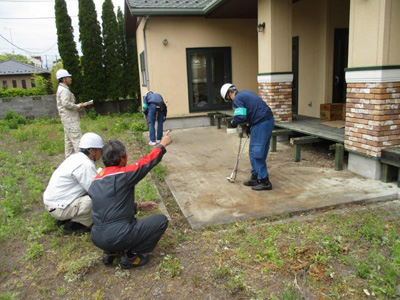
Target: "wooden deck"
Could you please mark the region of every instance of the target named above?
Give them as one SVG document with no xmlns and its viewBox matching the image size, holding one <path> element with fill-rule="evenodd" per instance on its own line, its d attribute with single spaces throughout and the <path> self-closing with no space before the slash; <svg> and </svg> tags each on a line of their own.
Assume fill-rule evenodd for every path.
<svg viewBox="0 0 400 300">
<path fill-rule="evenodd" d="M 293 122 L 285 123 L 276 123 L 275 127 L 287 129 L 308 135 L 316 136 L 321 138 L 343 144 L 345 139 L 344 128 L 336 128 L 324 125 L 321 125 L 321 123 L 328 122 L 327 121 L 316 118 L 304 116 L 298 116 L 296 120 L 291 121 Z"/>
<path fill-rule="evenodd" d="M 288 129 L 292 131 L 308 135 L 316 136 L 326 140 L 344 144 L 345 137 L 344 136 L 345 128 L 336 128 L 320 124 L 328 121 L 306 116 L 298 116 L 296 120 L 288 123 L 275 123 L 275 127 L 280 128 Z M 216 112 L 222 114 L 228 116 L 233 116 L 233 111 L 229 110 L 222 110 Z"/>
</svg>

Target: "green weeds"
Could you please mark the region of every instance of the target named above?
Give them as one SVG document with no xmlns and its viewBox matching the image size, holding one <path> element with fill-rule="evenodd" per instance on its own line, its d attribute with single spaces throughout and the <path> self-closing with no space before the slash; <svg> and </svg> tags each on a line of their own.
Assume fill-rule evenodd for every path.
<svg viewBox="0 0 400 300">
<path fill-rule="evenodd" d="M 44 253 L 44 246 L 37 242 L 31 242 L 25 252 L 25 259 L 28 260 L 32 260 L 37 259 L 43 255 Z"/>
<path fill-rule="evenodd" d="M 158 267 L 158 278 L 160 278 L 161 274 L 165 274 L 171 278 L 179 276 L 184 268 L 180 263 L 179 260 L 176 256 L 172 255 L 166 255 L 161 262 Z"/>
<path fill-rule="evenodd" d="M 68 283 L 77 281 L 78 280 L 88 273 L 99 260 L 98 254 L 96 253 L 89 253 L 85 255 L 74 261 L 72 261 L 66 264 L 66 265 L 62 268 L 66 270 L 65 279 Z"/>
</svg>

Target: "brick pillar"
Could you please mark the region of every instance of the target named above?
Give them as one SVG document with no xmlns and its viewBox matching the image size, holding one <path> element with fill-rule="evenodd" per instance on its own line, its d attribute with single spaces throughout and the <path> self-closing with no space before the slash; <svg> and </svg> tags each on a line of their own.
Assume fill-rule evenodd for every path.
<svg viewBox="0 0 400 300">
<path fill-rule="evenodd" d="M 380 157 L 382 148 L 400 145 L 400 82 L 386 82 L 382 83 L 347 83 L 346 123 L 345 132 L 345 147 L 349 150 L 374 157 Z"/>
<path fill-rule="evenodd" d="M 267 104 L 271 109 L 274 115 L 275 121 L 277 123 L 283 123 L 292 121 L 292 85 L 293 75 L 290 73 L 282 75 L 279 74 L 275 75 L 269 75 L 267 76 L 259 75 L 258 80 L 259 95 Z"/>
</svg>

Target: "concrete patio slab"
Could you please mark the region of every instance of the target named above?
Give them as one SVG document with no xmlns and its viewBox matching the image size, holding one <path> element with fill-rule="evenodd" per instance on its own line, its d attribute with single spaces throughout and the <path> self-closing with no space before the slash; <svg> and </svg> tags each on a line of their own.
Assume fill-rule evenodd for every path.
<svg viewBox="0 0 400 300">
<path fill-rule="evenodd" d="M 227 134 L 225 129 L 218 130 L 214 127 L 197 128 L 176 130 L 171 133 L 173 143 L 168 147 L 168 151 L 163 160 L 168 166 L 166 181 L 172 193 L 189 223 L 194 228 L 230 223 L 251 218 L 258 218 L 291 213 L 299 213 L 311 210 L 338 206 L 351 203 L 394 200 L 398 198 L 399 191 L 395 184 L 389 184 L 364 178 L 348 171 L 337 171 L 329 167 L 322 167 L 312 161 L 296 163 L 288 159 L 281 159 L 284 151 L 292 153 L 289 145 L 278 143 L 278 152 L 269 154 L 268 164 L 273 190 L 257 192 L 241 184 L 250 176 L 250 167 L 247 151 L 240 161 L 238 177 L 235 183 L 230 183 L 225 179 L 232 171 L 237 155 L 239 140 L 236 134 Z"/>
</svg>

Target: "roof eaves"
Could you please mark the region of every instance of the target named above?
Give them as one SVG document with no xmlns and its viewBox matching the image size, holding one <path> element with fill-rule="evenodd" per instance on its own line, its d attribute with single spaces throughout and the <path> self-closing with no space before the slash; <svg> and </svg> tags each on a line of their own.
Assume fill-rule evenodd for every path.
<svg viewBox="0 0 400 300">
<path fill-rule="evenodd" d="M 151 9 L 148 8 L 144 9 L 130 9 L 132 15 L 140 16 L 149 15 L 203 15 L 203 10 L 201 9 L 182 9 L 176 8 L 172 9 L 166 8 L 162 9 L 164 8 Z"/>
<path fill-rule="evenodd" d="M 166 15 L 164 16 L 171 15 L 206 15 L 218 6 L 228 0 L 214 0 L 207 5 L 203 8 L 135 8 L 128 5 L 130 11 L 132 15 L 142 16 L 147 15 Z"/>
<path fill-rule="evenodd" d="M 203 14 L 207 14 L 217 7 L 218 6 L 224 2 L 228 1 L 226 0 L 214 0 L 205 7 L 203 9 Z"/>
</svg>

